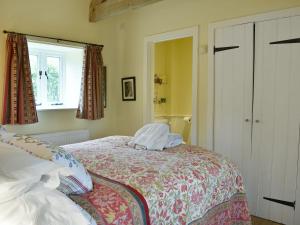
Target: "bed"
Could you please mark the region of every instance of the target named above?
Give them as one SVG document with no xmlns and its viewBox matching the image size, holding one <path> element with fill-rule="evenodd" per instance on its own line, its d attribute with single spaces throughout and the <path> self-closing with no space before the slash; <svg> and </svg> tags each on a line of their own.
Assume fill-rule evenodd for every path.
<svg viewBox="0 0 300 225">
<path fill-rule="evenodd" d="M 203 225 L 224 224 L 251 224 L 242 176 L 234 165 L 221 156 L 213 152 L 205 150 L 195 146 L 183 145 L 161 151 L 139 150 L 129 147 L 128 143 L 133 137 L 121 136 L 111 136 L 105 138 L 74 144 L 61 146 L 67 151 L 72 153 L 88 170 L 92 176 L 94 187 L 92 191 L 82 195 L 69 196 L 91 214 L 96 220 L 97 224 L 199 224 Z"/>
</svg>

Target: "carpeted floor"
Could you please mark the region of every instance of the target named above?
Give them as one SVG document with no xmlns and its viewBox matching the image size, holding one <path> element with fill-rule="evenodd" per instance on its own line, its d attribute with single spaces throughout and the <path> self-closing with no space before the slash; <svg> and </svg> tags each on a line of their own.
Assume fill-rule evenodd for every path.
<svg viewBox="0 0 300 225">
<path fill-rule="evenodd" d="M 254 225 L 283 225 L 279 223 L 278 223 L 268 220 L 263 219 L 258 217 L 252 216 L 251 215 L 252 223 Z"/>
</svg>

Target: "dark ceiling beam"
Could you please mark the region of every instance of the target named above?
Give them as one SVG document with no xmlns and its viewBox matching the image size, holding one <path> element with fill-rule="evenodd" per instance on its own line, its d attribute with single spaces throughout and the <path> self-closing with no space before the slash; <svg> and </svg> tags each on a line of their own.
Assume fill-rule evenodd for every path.
<svg viewBox="0 0 300 225">
<path fill-rule="evenodd" d="M 96 22 L 103 19 L 113 16 L 121 14 L 131 9 L 139 8 L 144 6 L 158 2 L 163 0 L 92 0 L 90 4 L 90 13 L 89 18 L 90 22 Z"/>
</svg>

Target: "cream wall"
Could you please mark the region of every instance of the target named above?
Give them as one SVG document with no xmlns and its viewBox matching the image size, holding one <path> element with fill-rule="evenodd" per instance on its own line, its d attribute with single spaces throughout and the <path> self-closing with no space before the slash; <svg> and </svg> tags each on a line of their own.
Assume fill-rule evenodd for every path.
<svg viewBox="0 0 300 225">
<path fill-rule="evenodd" d="M 250 15 L 259 13 L 288 8 L 295 6 L 300 6 L 300 0 L 203 0 L 164 0 L 164 1 L 127 13 L 118 17 L 117 26 L 118 48 L 120 73 L 119 76 L 134 75 L 137 79 L 137 102 L 122 102 L 118 97 L 118 111 L 120 114 L 117 119 L 119 133 L 127 134 L 131 134 L 142 125 L 143 121 L 142 106 L 143 64 L 144 38 L 147 36 L 183 28 L 194 26 L 200 26 L 200 46 L 207 46 L 208 24 L 212 22 Z M 198 79 L 199 131 L 199 145 L 206 145 L 206 119 L 207 103 L 208 63 L 207 54 L 200 54 Z M 118 91 L 117 95 L 121 95 L 121 90 L 119 87 Z"/>
<path fill-rule="evenodd" d="M 175 115 L 177 116 L 192 115 L 192 38 L 182 38 L 174 40 L 162 42 L 155 44 L 155 62 L 154 69 L 156 74 L 163 79 L 163 84 L 154 84 L 155 93 L 158 93 L 159 98 L 165 97 L 167 101 L 161 104 L 155 104 L 155 115 Z"/>
<path fill-rule="evenodd" d="M 4 63 L 5 53 L 5 44 L 6 36 L 2 32 L 3 29 L 19 32 L 30 33 L 40 35 L 58 37 L 68 39 L 104 44 L 105 46 L 103 51 L 104 61 L 107 66 L 108 72 L 107 78 L 108 80 L 108 107 L 105 111 L 105 119 L 94 121 L 88 121 L 75 119 L 75 110 L 44 111 L 38 112 L 39 119 L 39 123 L 31 125 L 8 127 L 11 131 L 22 133 L 35 133 L 64 130 L 81 129 L 89 129 L 91 133 L 92 137 L 104 136 L 116 133 L 115 129 L 116 125 L 115 121 L 117 102 L 113 90 L 120 88 L 120 84 L 115 82 L 115 76 L 120 73 L 115 65 L 119 65 L 116 53 L 115 43 L 119 40 L 115 39 L 116 30 L 114 18 L 97 23 L 88 23 L 89 0 L 53 0 L 49 1 L 37 0 L 0 0 L 0 91 L 0 104 L 2 107 L 3 97 Z"/>
</svg>

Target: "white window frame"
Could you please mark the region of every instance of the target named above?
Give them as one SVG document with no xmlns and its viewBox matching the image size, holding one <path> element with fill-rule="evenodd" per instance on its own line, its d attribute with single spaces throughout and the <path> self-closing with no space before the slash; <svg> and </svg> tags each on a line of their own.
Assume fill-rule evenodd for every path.
<svg viewBox="0 0 300 225">
<path fill-rule="evenodd" d="M 65 64 L 66 62 L 64 53 L 57 51 L 46 50 L 42 50 L 34 48 L 30 49 L 30 55 L 32 55 L 37 56 L 38 60 L 37 65 L 38 63 L 38 80 L 39 78 L 39 71 L 42 71 L 43 73 L 41 77 L 40 82 L 37 88 L 38 92 L 37 96 L 39 96 L 38 100 L 36 100 L 37 108 L 37 110 L 41 110 L 54 109 L 61 108 L 62 110 L 64 104 L 63 91 L 65 87 L 66 77 L 65 72 L 66 74 L 66 66 Z M 57 102 L 48 102 L 47 97 L 47 79 L 45 75 L 45 71 L 47 71 L 47 59 L 48 57 L 59 58 L 60 66 L 59 64 L 60 79 L 59 84 L 60 84 L 59 88 L 60 92 L 59 101 Z M 42 89 L 46 90 L 41 93 L 40 93 Z M 52 105 L 55 104 L 59 104 L 62 103 L 62 105 Z"/>
<path fill-rule="evenodd" d="M 37 59 L 37 79 L 40 80 L 39 78 L 40 64 L 39 55 L 35 52 L 30 52 L 29 56 L 35 56 Z M 37 90 L 38 94 L 41 88 L 41 84 L 40 86 L 41 80 L 37 85 Z M 42 103 L 39 102 L 40 99 L 37 99 L 36 97 L 35 102 L 37 106 Z M 31 68 L 32 70 L 32 67 Z M 38 98 L 38 95 L 37 96 Z"/>
</svg>

